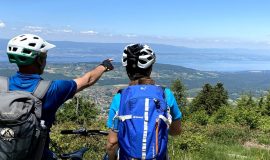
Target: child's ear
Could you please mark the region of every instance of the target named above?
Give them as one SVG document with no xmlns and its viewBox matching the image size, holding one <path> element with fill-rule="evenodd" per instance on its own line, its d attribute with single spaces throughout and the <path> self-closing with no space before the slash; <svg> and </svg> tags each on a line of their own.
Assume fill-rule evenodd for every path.
<svg viewBox="0 0 270 160">
<path fill-rule="evenodd" d="M 43 65 L 44 59 L 45 61 L 44 57 L 40 56 L 39 55 L 36 59 L 36 61 L 39 65 Z"/>
<path fill-rule="evenodd" d="M 40 66 L 42 64 L 42 60 L 40 56 L 39 55 L 36 59 L 36 61 Z"/>
</svg>

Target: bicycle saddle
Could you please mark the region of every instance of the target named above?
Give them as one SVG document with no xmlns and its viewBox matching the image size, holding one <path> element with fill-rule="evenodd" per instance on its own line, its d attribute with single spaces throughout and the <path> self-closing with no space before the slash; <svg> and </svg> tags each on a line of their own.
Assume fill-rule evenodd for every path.
<svg viewBox="0 0 270 160">
<path fill-rule="evenodd" d="M 60 157 L 61 159 L 65 159 L 78 160 L 82 160 L 83 158 L 84 153 L 88 150 L 90 149 L 86 147 L 84 147 L 80 149 L 71 153 L 65 154 L 61 154 Z"/>
</svg>

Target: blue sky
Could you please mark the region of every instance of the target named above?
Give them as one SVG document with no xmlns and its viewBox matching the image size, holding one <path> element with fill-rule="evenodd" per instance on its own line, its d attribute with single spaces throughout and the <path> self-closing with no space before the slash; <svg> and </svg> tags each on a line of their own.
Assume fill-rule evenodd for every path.
<svg viewBox="0 0 270 160">
<path fill-rule="evenodd" d="M 85 41 L 90 42 L 145 42 L 169 44 L 181 46 L 200 48 L 265 48 L 270 49 L 270 0 L 167 0 L 99 0 L 79 0 L 75 1 L 61 0 L 48 0 L 44 1 L 28 0 L 0 1 L 0 38 L 10 38 L 18 34 L 25 33 L 31 33 L 39 35 L 49 40 Z"/>
</svg>

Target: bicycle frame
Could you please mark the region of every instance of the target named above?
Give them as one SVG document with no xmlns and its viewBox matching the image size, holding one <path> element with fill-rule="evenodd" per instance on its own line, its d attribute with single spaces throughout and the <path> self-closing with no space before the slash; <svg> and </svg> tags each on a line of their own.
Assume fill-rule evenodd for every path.
<svg viewBox="0 0 270 160">
<path fill-rule="evenodd" d="M 82 129 L 74 130 L 63 130 L 59 133 L 64 134 L 75 134 L 85 136 L 99 136 L 97 135 L 103 136 L 107 136 L 108 134 L 108 132 L 107 131 L 97 130 L 88 130 L 84 128 L 80 128 Z M 83 160 L 83 157 L 85 153 L 86 152 L 90 149 L 86 147 L 84 147 L 80 149 L 71 153 L 65 154 L 61 154 L 59 157 L 64 160 L 70 159 L 71 160 Z M 107 154 L 105 154 L 104 159 L 105 160 L 107 156 Z"/>
</svg>

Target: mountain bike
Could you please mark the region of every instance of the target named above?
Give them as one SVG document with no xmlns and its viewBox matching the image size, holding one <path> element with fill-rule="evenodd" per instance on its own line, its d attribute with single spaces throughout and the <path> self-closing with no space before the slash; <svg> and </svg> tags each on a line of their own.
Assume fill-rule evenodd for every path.
<svg viewBox="0 0 270 160">
<path fill-rule="evenodd" d="M 84 128 L 76 130 L 63 130 L 62 129 L 61 134 L 71 134 L 75 135 L 90 136 L 107 136 L 108 134 L 108 132 L 107 131 L 97 130 L 88 130 Z M 59 155 L 58 158 L 58 159 L 67 160 L 83 160 L 83 157 L 85 153 L 86 152 L 90 149 L 87 147 L 82 147 L 82 148 L 71 153 L 63 154 Z M 106 160 L 107 158 L 107 154 L 105 154 L 103 159 Z"/>
</svg>

